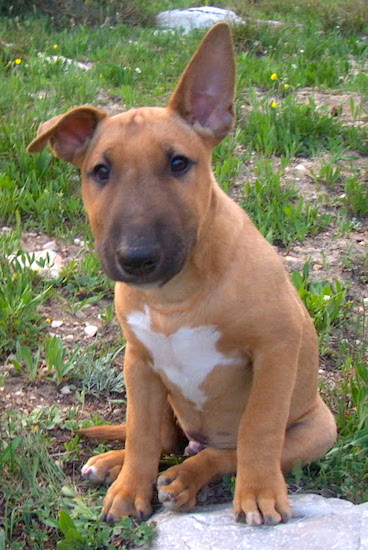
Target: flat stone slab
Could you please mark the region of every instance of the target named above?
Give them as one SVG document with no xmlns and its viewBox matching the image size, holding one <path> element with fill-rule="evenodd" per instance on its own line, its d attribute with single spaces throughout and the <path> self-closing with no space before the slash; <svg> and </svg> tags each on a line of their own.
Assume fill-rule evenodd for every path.
<svg viewBox="0 0 368 550">
<path fill-rule="evenodd" d="M 157 524 L 157 535 L 151 547 L 152 550 L 300 550 L 368 550 L 368 502 L 360 505 L 355 505 L 350 502 L 334 498 L 326 498 L 314 494 L 290 495 L 290 501 L 293 511 L 293 518 L 286 524 L 282 524 L 272 527 L 254 527 L 236 523 L 233 516 L 231 504 L 226 504 L 198 507 L 190 513 L 180 514 L 161 510 L 152 518 Z"/>
</svg>

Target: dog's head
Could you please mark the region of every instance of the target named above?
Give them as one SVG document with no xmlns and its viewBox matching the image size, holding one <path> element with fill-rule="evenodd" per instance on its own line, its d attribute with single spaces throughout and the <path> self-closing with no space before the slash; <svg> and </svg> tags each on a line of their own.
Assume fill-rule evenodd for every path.
<svg viewBox="0 0 368 550">
<path fill-rule="evenodd" d="M 182 270 L 197 239 L 209 208 L 214 182 L 211 169 L 211 150 L 232 129 L 234 118 L 233 104 L 235 72 L 231 36 L 229 26 L 220 22 L 208 32 L 183 74 L 179 83 L 166 108 L 139 108 L 111 117 L 101 110 L 89 106 L 77 107 L 42 124 L 36 137 L 28 147 L 29 153 L 37 153 L 49 144 L 55 156 L 72 163 L 82 170 L 82 194 L 96 243 L 96 247 L 104 268 L 110 278 L 138 286 L 161 286 Z"/>
</svg>

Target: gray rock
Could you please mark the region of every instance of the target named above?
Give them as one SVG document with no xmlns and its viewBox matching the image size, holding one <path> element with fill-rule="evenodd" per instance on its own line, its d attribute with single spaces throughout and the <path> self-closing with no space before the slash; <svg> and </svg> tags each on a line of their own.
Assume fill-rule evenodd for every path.
<svg viewBox="0 0 368 550">
<path fill-rule="evenodd" d="M 86 71 L 90 70 L 94 65 L 93 63 L 89 62 L 79 62 L 75 60 L 61 56 L 63 55 L 47 56 L 43 52 L 38 52 L 37 56 L 43 61 L 47 63 L 52 63 L 50 64 L 58 63 L 62 64 L 66 69 L 72 67 Z"/>
<path fill-rule="evenodd" d="M 207 28 L 219 22 L 224 21 L 234 24 L 239 24 L 243 22 L 241 18 L 237 16 L 235 12 L 225 9 L 209 6 L 205 7 L 195 7 L 187 9 L 179 9 L 164 11 L 157 14 L 156 19 L 157 24 L 162 27 L 176 28 L 185 33 L 187 33 L 196 28 Z"/>
<path fill-rule="evenodd" d="M 51 250 L 55 251 L 56 247 L 57 246 L 55 241 L 49 241 L 42 246 L 43 250 Z"/>
<path fill-rule="evenodd" d="M 197 508 L 192 512 L 183 514 L 161 511 L 152 518 L 157 524 L 157 535 L 150 549 L 155 550 L 291 550 L 368 550 L 368 504 L 354 505 L 348 501 L 311 494 L 289 496 L 293 511 L 293 518 L 286 524 L 282 524 L 272 527 L 253 527 L 242 524 L 235 523 L 230 503 Z"/>
<path fill-rule="evenodd" d="M 95 336 L 97 334 L 98 328 L 97 326 L 88 324 L 84 329 L 84 332 L 87 337 L 91 338 Z"/>
</svg>

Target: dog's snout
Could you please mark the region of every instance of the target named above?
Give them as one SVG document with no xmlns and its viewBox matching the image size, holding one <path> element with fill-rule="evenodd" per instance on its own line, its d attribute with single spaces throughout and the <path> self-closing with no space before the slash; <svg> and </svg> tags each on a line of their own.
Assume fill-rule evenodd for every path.
<svg viewBox="0 0 368 550">
<path fill-rule="evenodd" d="M 153 244 L 137 247 L 122 247 L 117 250 L 117 259 L 120 267 L 128 276 L 139 277 L 150 275 L 156 270 L 160 262 L 161 256 L 161 251 L 159 245 Z"/>
</svg>

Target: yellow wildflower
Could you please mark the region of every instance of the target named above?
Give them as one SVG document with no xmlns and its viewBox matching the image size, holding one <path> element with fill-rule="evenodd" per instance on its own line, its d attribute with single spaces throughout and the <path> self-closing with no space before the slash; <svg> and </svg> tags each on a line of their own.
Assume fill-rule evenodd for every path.
<svg viewBox="0 0 368 550">
<path fill-rule="evenodd" d="M 54 49 L 58 49 L 59 47 L 59 45 L 57 44 L 55 44 L 51 47 Z"/>
<path fill-rule="evenodd" d="M 49 323 L 53 322 L 52 321 L 52 319 L 48 317 L 47 319 L 46 317 L 46 322 Z"/>
<path fill-rule="evenodd" d="M 289 89 L 290 85 L 288 84 L 284 84 L 284 89 L 287 90 Z"/>
<path fill-rule="evenodd" d="M 274 101 L 272 101 L 271 106 L 272 108 L 276 108 L 278 105 L 278 103 Z"/>
<path fill-rule="evenodd" d="M 39 425 L 33 425 L 32 427 L 32 431 L 37 432 L 39 431 Z"/>
<path fill-rule="evenodd" d="M 272 73 L 270 77 L 270 79 L 274 81 L 278 80 L 278 75 L 276 73 Z"/>
<path fill-rule="evenodd" d="M 18 65 L 22 63 L 22 59 L 20 58 L 16 58 L 14 61 L 15 64 Z"/>
</svg>

